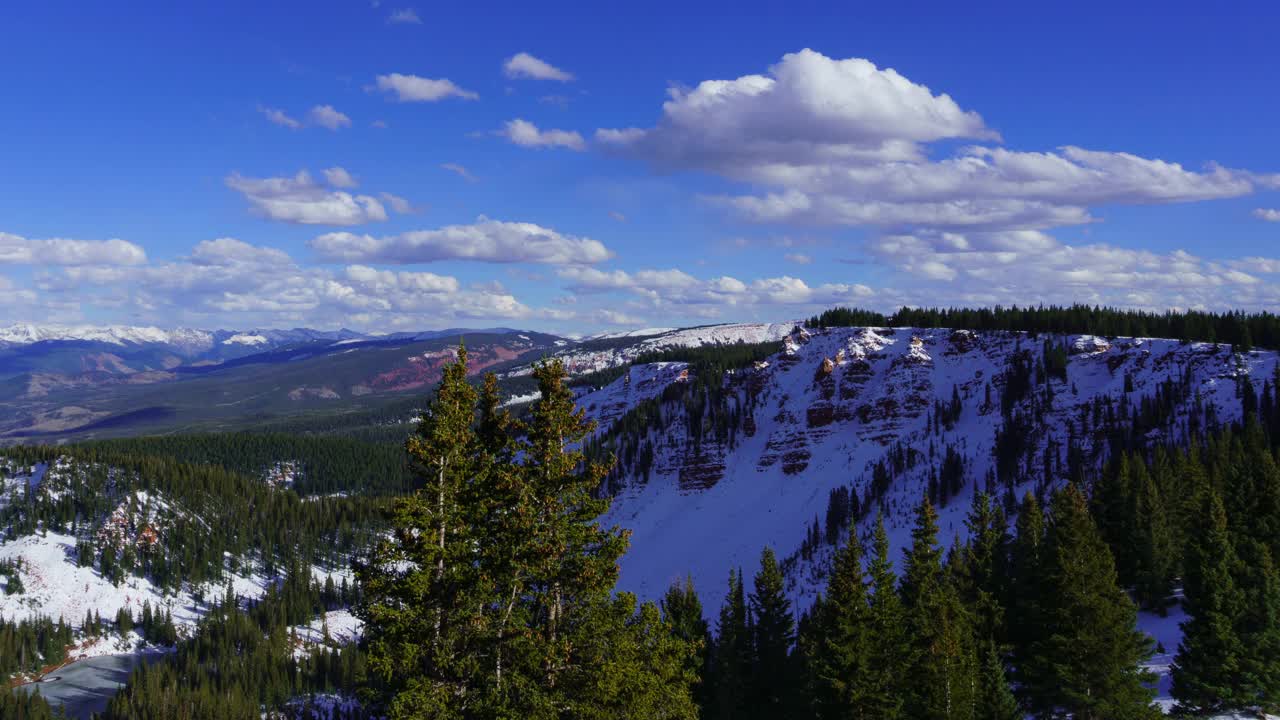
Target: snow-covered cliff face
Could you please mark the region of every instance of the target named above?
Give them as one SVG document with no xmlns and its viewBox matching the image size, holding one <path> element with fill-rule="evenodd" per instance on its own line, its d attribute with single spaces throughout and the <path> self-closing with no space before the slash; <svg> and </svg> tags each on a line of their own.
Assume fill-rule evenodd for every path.
<svg viewBox="0 0 1280 720">
<path fill-rule="evenodd" d="M 973 491 L 987 487 L 989 474 L 998 493 L 1020 496 L 1032 488 L 1066 482 L 1069 448 L 1094 467 L 1104 458 L 1097 428 L 1125 404 L 1137 408 L 1158 392 L 1172 410 L 1161 413 L 1160 427 L 1144 431 L 1152 441 L 1164 433 L 1182 433 L 1193 415 L 1227 422 L 1240 418 L 1239 379 L 1247 375 L 1257 392 L 1276 369 L 1276 353 L 1232 354 L 1229 348 L 1167 340 L 1057 336 L 902 328 L 842 328 L 808 331 L 790 326 L 782 354 L 730 375 L 731 401 L 743 419 L 731 442 L 718 442 L 709 432 L 695 445 L 677 402 L 671 403 L 662 429 L 649 434 L 654 456 L 649 479 L 629 477 L 606 520 L 632 530 L 631 548 L 622 561 L 621 587 L 653 599 L 683 575 L 692 573 L 709 615 L 721 605 L 728 570 L 741 566 L 750 577 L 766 544 L 786 559 L 792 597 L 803 608 L 823 585 L 830 547 L 798 557 L 814 520 L 822 524 L 831 491 L 847 485 L 862 499 L 871 494 L 876 463 L 898 466 L 874 504 L 884 511 L 897 556 L 909 537 L 913 511 L 951 446 L 964 460 L 963 480 L 940 509 L 940 534 L 947 542 L 960 533 Z M 674 368 L 633 367 L 630 376 L 577 400 L 606 427 L 643 399 L 657 397 L 667 384 L 689 380 Z M 994 481 L 997 436 L 1007 424 L 1022 426 L 1023 447 Z M 1065 356 L 1065 379 L 1036 380 L 1035 366 L 1044 360 L 1046 339 Z M 1030 391 L 1011 390 L 1010 368 L 1018 357 L 1033 369 Z M 774 337 L 776 326 L 760 326 L 755 337 Z M 860 533 L 874 521 L 874 509 L 861 520 Z"/>
</svg>

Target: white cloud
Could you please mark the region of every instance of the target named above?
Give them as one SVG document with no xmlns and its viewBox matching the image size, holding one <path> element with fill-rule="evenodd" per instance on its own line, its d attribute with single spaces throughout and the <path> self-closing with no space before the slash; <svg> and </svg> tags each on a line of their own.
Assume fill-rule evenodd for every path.
<svg viewBox="0 0 1280 720">
<path fill-rule="evenodd" d="M 999 141 L 999 137 L 974 111 L 963 109 L 954 99 L 862 59 L 835 59 L 807 50 L 785 56 L 766 74 L 703 82 L 692 89 L 673 88 L 658 123 L 651 128 L 597 129 L 595 143 L 609 152 L 640 158 L 664 170 L 702 170 L 753 186 L 749 193 L 719 195 L 707 199 L 753 221 L 969 230 L 1037 229 L 1093 222 L 1089 208 L 1100 205 L 1187 202 L 1241 196 L 1277 181 L 1275 177 L 1211 165 L 1198 172 L 1171 161 L 1065 146 L 1049 152 L 1025 152 L 984 145 L 964 147 L 947 155 L 933 151 L 929 144 L 942 140 Z"/>
<path fill-rule="evenodd" d="M 45 239 L 29 239 L 18 235 L 0 231 L 0 264 L 83 266 L 97 265 L 118 266 L 138 265 L 146 262 L 147 256 L 143 248 L 131 242 L 120 239 L 96 240 L 83 240 L 59 238 Z"/>
<path fill-rule="evenodd" d="M 784 255 L 784 259 L 794 264 L 807 265 L 812 263 L 813 261 L 812 257 L 803 253 L 789 253 Z"/>
<path fill-rule="evenodd" d="M 549 147 L 563 147 L 578 151 L 585 150 L 585 142 L 581 135 L 575 131 L 569 131 L 553 129 L 541 130 L 534 124 L 523 119 L 514 119 L 507 122 L 502 130 L 497 133 L 506 138 L 511 142 L 517 145 L 536 148 Z"/>
<path fill-rule="evenodd" d="M 378 195 L 385 203 L 391 207 L 394 212 L 401 214 L 410 214 L 418 212 L 407 199 L 388 192 L 383 192 Z"/>
<path fill-rule="evenodd" d="M 308 112 L 308 121 L 312 124 L 332 130 L 337 130 L 344 127 L 350 127 L 352 122 L 348 116 L 337 110 L 332 105 L 318 105 L 311 108 Z"/>
<path fill-rule="evenodd" d="M 380 119 L 372 121 L 370 124 L 372 128 L 379 129 L 385 129 L 389 127 L 388 124 L 383 120 Z"/>
<path fill-rule="evenodd" d="M 628 220 L 627 216 L 620 212 L 616 211 L 609 211 L 608 215 L 612 219 L 618 222 L 622 223 L 626 223 Z"/>
<path fill-rule="evenodd" d="M 341 167 L 333 167 L 322 170 L 326 183 L 336 188 L 348 189 L 357 187 L 358 183 L 354 177 L 345 169 Z"/>
<path fill-rule="evenodd" d="M 283 110 L 259 106 L 258 111 L 264 115 L 269 121 L 277 125 L 291 129 L 299 129 L 303 127 L 302 123 L 286 114 Z"/>
<path fill-rule="evenodd" d="M 226 178 L 227 186 L 241 193 L 249 203 L 252 211 L 268 219 L 284 222 L 303 224 L 354 225 L 387 219 L 386 210 L 376 198 L 368 195 L 355 195 L 319 185 L 305 170 L 292 177 L 252 178 L 235 173 Z"/>
<path fill-rule="evenodd" d="M 442 163 L 439 167 L 443 169 L 454 173 L 468 182 L 477 182 L 478 179 L 464 166 L 454 163 Z"/>
<path fill-rule="evenodd" d="M 278 249 L 253 245 L 234 238 L 225 237 L 198 242 L 191 253 L 191 262 L 196 265 L 228 267 L 248 265 L 270 267 L 290 267 L 293 263 L 288 254 Z"/>
<path fill-rule="evenodd" d="M 575 80 L 573 75 L 525 52 L 521 52 L 505 60 L 503 69 L 506 76 L 512 78 L 527 78 L 568 82 Z"/>
<path fill-rule="evenodd" d="M 634 311 L 643 309 L 656 319 L 664 312 L 687 313 L 702 317 L 717 317 L 722 309 L 730 307 L 807 305 L 823 305 L 858 302 L 873 295 L 872 289 L 864 285 L 837 284 L 829 283 L 811 287 L 803 279 L 787 276 L 758 279 L 748 282 L 727 276 L 701 280 L 679 269 L 657 270 L 648 269 L 632 272 L 584 267 L 566 267 L 559 270 L 558 275 L 568 283 L 568 289 L 578 294 L 593 294 L 623 292 L 636 296 Z"/>
<path fill-rule="evenodd" d="M 423 23 L 415 10 L 411 8 L 407 8 L 394 11 L 388 16 L 387 22 L 390 24 L 410 24 L 419 25 Z"/>
<path fill-rule="evenodd" d="M 461 88 L 448 79 L 433 79 L 397 73 L 376 76 L 376 88 L 385 92 L 393 93 L 400 102 L 433 102 L 452 97 L 458 97 L 465 100 L 478 100 L 478 94 Z"/>
<path fill-rule="evenodd" d="M 601 242 L 592 239 L 567 235 L 532 223 L 494 221 L 482 217 L 474 224 L 449 226 L 434 230 L 421 230 L 378 238 L 345 232 L 328 233 L 311 240 L 310 247 L 326 259 L 349 262 L 373 262 L 393 264 L 411 264 L 450 260 L 469 260 L 497 263 L 581 264 L 602 262 L 614 256 Z"/>
<path fill-rule="evenodd" d="M 1276 209 L 1272 209 L 1258 208 L 1253 211 L 1253 215 L 1257 218 L 1269 222 L 1280 222 L 1280 210 Z"/>
</svg>

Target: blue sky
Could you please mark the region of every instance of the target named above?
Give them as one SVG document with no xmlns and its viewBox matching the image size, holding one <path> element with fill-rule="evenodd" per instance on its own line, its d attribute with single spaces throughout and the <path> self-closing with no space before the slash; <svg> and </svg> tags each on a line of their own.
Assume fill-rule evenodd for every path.
<svg viewBox="0 0 1280 720">
<path fill-rule="evenodd" d="M 1126 10 L 1117 3 L 1078 3 L 1057 11 L 1019 2 L 977 10 L 920 3 L 656 3 L 599 10 L 597 3 L 423 4 L 353 0 L 327 3 L 40 3 L 0 10 L 0 89 L 0 311 L 14 322 L 157 324 L 165 327 L 342 326 L 376 330 L 495 324 L 574 332 L 726 321 L 793 319 L 834 304 L 895 306 L 1085 301 L 1146 308 L 1196 307 L 1280 310 L 1280 161 L 1274 3 L 1238 3 L 1214 15 Z"/>
</svg>

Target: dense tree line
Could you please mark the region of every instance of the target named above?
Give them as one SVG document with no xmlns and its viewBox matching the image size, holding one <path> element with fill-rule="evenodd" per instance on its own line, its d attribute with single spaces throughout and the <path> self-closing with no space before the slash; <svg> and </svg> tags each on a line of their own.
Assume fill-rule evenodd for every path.
<svg viewBox="0 0 1280 720">
<path fill-rule="evenodd" d="M 14 622 L 0 618 L 0 682 L 18 673 L 31 673 L 47 666 L 59 663 L 65 658 L 67 648 L 73 643 L 72 627 L 61 620 L 55 621 L 48 618 L 39 618 Z"/>
<path fill-rule="evenodd" d="M 400 446 L 392 443 L 372 443 L 344 437 L 300 435 L 296 434 L 236 432 L 154 436 L 93 442 L 81 445 L 87 452 L 172 458 L 187 464 L 216 466 L 251 477 L 260 477 L 275 465 L 284 462 L 296 463 L 298 471 L 292 488 L 300 495 L 347 493 L 378 494 L 397 494 L 407 489 L 409 477 Z"/>
<path fill-rule="evenodd" d="M 1093 334 L 1102 336 L 1151 337 L 1229 344 L 1243 353 L 1256 347 L 1280 349 L 1280 316 L 1268 312 L 1248 314 L 1243 312 L 1167 311 L 1162 313 L 1076 304 L 1069 306 L 1059 306 L 972 308 L 902 308 L 890 315 L 860 309 L 836 308 L 825 311 L 807 321 L 810 327 L 829 327 L 854 326 L 945 328 L 984 331 L 1008 331 Z"/>
<path fill-rule="evenodd" d="M 1084 494 L 1074 485 L 1055 493 L 1047 514 L 1029 494 L 1019 514 L 1019 534 L 1011 537 L 1002 507 L 984 494 L 976 493 L 968 520 L 970 540 L 945 552 L 939 543 L 936 513 L 927 498 L 919 506 L 910 544 L 895 573 L 883 522 L 877 522 L 868 553 L 856 535 L 837 552 L 826 593 L 795 623 L 772 552 L 765 550 L 749 594 L 740 573 L 730 573 L 729 590 L 710 649 L 703 718 L 914 718 L 1019 720 L 1026 715 L 1102 720 L 1159 717 L 1139 664 L 1150 653 L 1149 642 L 1136 628 L 1136 608 L 1118 585 L 1111 555 L 1091 519 Z"/>
<path fill-rule="evenodd" d="M 261 480 L 215 466 L 186 464 L 171 458 L 118 453 L 104 448 L 19 447 L 3 451 L 9 462 L 21 465 L 54 463 L 35 492 L 25 492 L 0 509 L 0 524 L 16 537 L 42 529 L 76 536 L 79 563 L 93 567 L 117 583 L 130 574 L 147 576 L 163 589 L 222 580 L 226 572 L 259 571 L 272 576 L 288 561 L 298 559 L 329 566 L 342 565 L 384 525 L 387 500 L 362 496 L 301 499 L 296 493 L 270 488 Z"/>
<path fill-rule="evenodd" d="M 299 643 L 289 627 L 308 624 L 320 613 L 333 608 L 332 602 L 326 603 L 323 587 L 313 581 L 309 569 L 296 563 L 289 566 L 282 583 L 269 589 L 264 597 L 243 607 L 229 586 L 221 601 L 200 623 L 192 639 L 180 643 L 176 653 L 154 663 L 143 663 L 132 673 L 126 686 L 111 700 L 102 720 L 149 718 L 187 718 L 191 720 L 240 719 L 257 720 L 265 709 L 284 710 L 291 699 L 313 693 L 334 692 L 350 695 L 367 682 L 365 655 L 357 644 L 336 648 L 322 644 L 295 658 Z"/>
</svg>

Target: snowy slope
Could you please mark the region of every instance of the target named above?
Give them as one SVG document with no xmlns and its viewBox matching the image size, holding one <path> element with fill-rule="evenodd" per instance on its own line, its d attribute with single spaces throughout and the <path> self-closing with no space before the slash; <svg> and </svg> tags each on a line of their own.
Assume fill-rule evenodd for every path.
<svg viewBox="0 0 1280 720">
<path fill-rule="evenodd" d="M 751 344 L 782 340 L 795 327 L 794 323 L 753 323 L 749 324 L 728 324 L 664 331 L 655 336 L 638 338 L 633 343 L 623 343 L 595 349 L 589 342 L 586 347 L 570 347 L 552 356 L 561 359 L 570 375 L 578 375 L 624 365 L 644 354 L 673 349 L 742 343 Z M 531 368 L 526 366 L 509 372 L 508 376 L 514 377 L 532 374 Z M 625 334 L 609 336 L 613 341 L 631 337 Z"/>
<path fill-rule="evenodd" d="M 762 367 L 737 372 L 742 406 L 750 415 L 744 434 L 731 449 L 709 441 L 693 449 L 679 421 L 654 436 L 656 463 L 649 483 L 635 481 L 618 496 L 606 521 L 632 529 L 631 549 L 622 560 L 621 587 L 655 599 L 675 580 L 692 573 L 709 615 L 721 605 L 728 570 L 740 567 L 752 575 L 763 546 L 771 545 L 782 559 L 796 554 L 812 521 L 824 515 L 830 490 L 851 483 L 862 497 L 870 483 L 871 469 L 898 442 L 924 453 L 922 463 L 895 480 L 882 502 L 896 557 L 906 544 L 915 507 L 945 447 L 953 444 L 967 458 L 966 486 L 940 510 L 940 535 L 945 544 L 964 531 L 963 521 L 975 484 L 983 482 L 992 466 L 994 438 L 1003 421 L 1000 409 L 1001 376 L 1015 353 L 1025 349 L 1040 358 L 1043 339 L 1016 333 L 980 334 L 950 330 L 840 328 L 810 332 L 799 330 L 786 337 L 786 350 Z M 1237 376 L 1247 372 L 1258 388 L 1276 365 L 1276 354 L 1260 351 L 1241 358 L 1211 345 L 1147 339 L 1098 339 L 1086 335 L 1055 338 L 1071 349 L 1065 383 L 1053 380 L 1054 397 L 1042 425 L 1033 434 L 1038 459 L 1048 446 L 1064 467 L 1069 428 L 1097 397 L 1122 398 L 1128 375 L 1133 385 L 1132 402 L 1151 394 L 1162 380 L 1188 378 L 1205 403 L 1215 405 L 1222 421 L 1238 417 Z M 824 585 L 823 572 L 829 549 L 810 561 L 789 564 L 790 594 L 804 608 Z M 964 408 L 954 428 L 934 433 L 928 422 L 935 401 L 949 401 L 955 387 Z M 609 409 L 599 419 L 618 417 L 624 379 L 579 399 L 580 406 Z M 757 326 L 747 337 L 776 336 L 774 326 Z M 992 407 L 984 407 L 987 384 L 992 385 Z M 1032 487 L 1029 483 L 1017 488 L 1018 497 Z M 1078 441 L 1089 451 L 1087 434 Z M 632 375 L 649 372 L 635 366 Z"/>
</svg>

